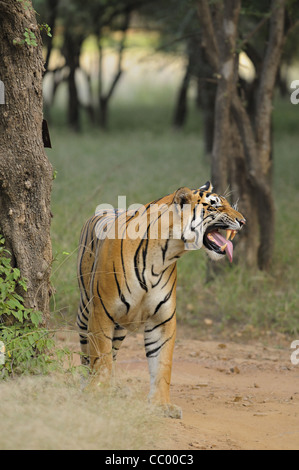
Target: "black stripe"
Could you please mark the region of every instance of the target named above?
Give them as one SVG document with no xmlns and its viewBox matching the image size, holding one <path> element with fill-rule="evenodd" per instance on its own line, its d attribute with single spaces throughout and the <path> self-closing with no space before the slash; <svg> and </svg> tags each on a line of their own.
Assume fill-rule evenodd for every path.
<svg viewBox="0 0 299 470">
<path fill-rule="evenodd" d="M 83 299 L 82 295 L 81 294 L 80 301 L 80 309 L 83 313 L 83 311 L 87 313 L 87 315 L 89 315 L 88 302 L 86 305 Z"/>
<path fill-rule="evenodd" d="M 123 253 L 123 240 L 124 240 L 122 237 L 121 242 L 121 259 L 122 265 L 124 276 L 125 281 L 127 289 L 128 289 L 129 293 L 131 293 L 131 291 L 128 285 L 126 274 L 124 262 Z"/>
<path fill-rule="evenodd" d="M 174 311 L 170 317 L 157 325 L 156 325 L 152 328 L 148 330 L 145 330 L 144 333 L 149 333 L 171 320 L 175 314 L 176 310 L 175 308 Z"/>
<path fill-rule="evenodd" d="M 159 353 L 160 349 L 170 340 L 171 340 L 174 334 L 174 332 L 170 337 L 165 340 L 162 344 L 153 350 L 149 351 L 146 353 L 146 357 L 151 358 L 151 357 L 156 357 L 159 355 L 157 354 L 154 353 L 158 353 L 157 352 Z"/>
<path fill-rule="evenodd" d="M 157 305 L 153 315 L 155 315 L 163 304 L 167 302 L 170 298 L 176 282 L 176 277 L 175 279 L 172 286 L 170 290 L 163 300 L 159 302 L 159 304 Z"/>
<path fill-rule="evenodd" d="M 86 306 L 85 308 L 83 301 L 80 302 L 80 303 L 78 315 L 81 316 L 88 322 L 89 318 L 89 312 L 87 308 Z M 86 311 L 87 315 L 85 313 Z M 82 301 L 82 298 L 81 299 Z"/>
<path fill-rule="evenodd" d="M 148 238 L 146 240 L 145 247 L 142 252 L 143 256 L 143 266 L 142 277 L 144 284 L 146 288 L 145 290 L 148 291 L 146 284 L 145 278 L 146 264 L 146 259 L 148 248 L 149 241 Z"/>
<path fill-rule="evenodd" d="M 173 269 L 172 269 L 170 274 L 167 280 L 161 288 L 162 289 L 166 286 L 170 279 L 172 275 L 176 268 L 176 264 L 174 264 Z"/>
<path fill-rule="evenodd" d="M 125 339 L 126 335 L 118 337 L 113 337 L 113 341 L 123 341 Z"/>
<path fill-rule="evenodd" d="M 165 244 L 164 249 L 162 246 L 161 250 L 162 248 L 162 255 L 163 263 L 164 265 L 166 253 L 167 252 L 169 239 L 167 239 Z"/>
<path fill-rule="evenodd" d="M 141 287 L 143 289 L 148 293 L 148 289 L 146 284 L 144 274 L 145 276 L 146 262 L 146 258 L 148 246 L 148 239 L 144 240 L 145 239 L 142 239 L 135 253 L 134 259 L 134 263 L 135 273 Z M 141 249 L 145 241 L 145 248 L 142 249 L 142 262 L 143 260 L 142 278 L 139 270 L 139 265 L 140 263 L 138 257 L 139 259 L 139 253 Z"/>
<path fill-rule="evenodd" d="M 130 307 L 130 305 L 126 300 L 123 294 L 121 294 L 120 298 L 122 302 L 123 302 L 126 307 L 127 311 L 126 310 L 126 314 L 128 314 Z"/>
<path fill-rule="evenodd" d="M 160 273 L 156 274 L 155 272 L 154 274 L 153 267 L 154 269 L 153 264 L 151 268 L 151 273 L 153 276 L 157 277 L 161 274 Z"/>
<path fill-rule="evenodd" d="M 121 291 L 117 277 L 115 269 L 114 261 L 113 263 L 113 267 L 114 275 L 118 291 L 119 296 L 121 300 L 124 304 L 125 305 L 127 310 L 126 314 L 128 314 L 130 307 L 130 305 L 126 300 L 122 292 Z"/>
<path fill-rule="evenodd" d="M 83 318 L 88 324 L 88 320 L 89 320 L 82 312 L 81 310 L 78 314 L 78 317 L 82 323 L 84 323 Z"/>
<path fill-rule="evenodd" d="M 78 327 L 82 330 L 87 330 L 88 327 L 81 321 L 79 317 L 77 317 L 77 322 L 76 322 Z"/>
<path fill-rule="evenodd" d="M 116 325 L 118 325 L 113 318 L 109 313 L 104 304 L 100 293 L 99 291 L 98 282 L 97 285 L 97 293 L 102 305 L 105 312 L 109 319 Z M 112 339 L 111 337 L 110 339 Z"/>
<path fill-rule="evenodd" d="M 168 268 L 167 266 L 161 273 L 159 278 L 155 284 L 152 284 L 152 288 L 156 287 L 161 281 L 163 276 L 165 272 Z"/>
<path fill-rule="evenodd" d="M 158 342 L 160 338 L 159 339 L 148 343 L 145 343 L 145 347 L 147 347 L 154 344 Z"/>
</svg>

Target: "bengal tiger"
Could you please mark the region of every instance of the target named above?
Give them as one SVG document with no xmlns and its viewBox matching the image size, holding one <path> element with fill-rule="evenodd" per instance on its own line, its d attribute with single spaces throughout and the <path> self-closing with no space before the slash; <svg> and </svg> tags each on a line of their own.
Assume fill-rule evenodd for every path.
<svg viewBox="0 0 299 470">
<path fill-rule="evenodd" d="M 81 233 L 78 260 L 78 280 L 81 294 L 77 318 L 82 354 L 82 363 L 89 363 L 92 371 L 91 388 L 110 380 L 112 363 L 128 331 L 135 330 L 142 325 L 144 329 L 144 341 L 150 376 L 150 401 L 161 406 L 167 416 L 181 418 L 181 409 L 170 403 L 170 386 L 173 352 L 176 333 L 176 303 L 177 261 L 185 252 L 203 247 L 210 257 L 215 260 L 224 258 L 226 254 L 231 262 L 233 255 L 232 239 L 245 223 L 245 217 L 229 204 L 224 197 L 214 193 L 212 183 L 208 182 L 198 189 L 192 190 L 186 187 L 180 188 L 175 192 L 150 203 L 137 210 L 111 209 L 98 212 L 85 223 Z M 226 230 L 226 238 L 221 234 L 220 229 Z"/>
</svg>

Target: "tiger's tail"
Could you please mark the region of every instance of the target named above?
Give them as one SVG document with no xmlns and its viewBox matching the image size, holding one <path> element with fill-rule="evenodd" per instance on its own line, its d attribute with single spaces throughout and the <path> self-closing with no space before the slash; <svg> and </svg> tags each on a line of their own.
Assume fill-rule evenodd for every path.
<svg viewBox="0 0 299 470">
<path fill-rule="evenodd" d="M 81 296 L 78 308 L 77 319 L 77 325 L 79 332 L 80 345 L 82 354 L 81 355 L 81 364 L 84 365 L 89 365 L 88 339 L 88 309 L 83 307 L 83 301 L 82 294 Z"/>
</svg>

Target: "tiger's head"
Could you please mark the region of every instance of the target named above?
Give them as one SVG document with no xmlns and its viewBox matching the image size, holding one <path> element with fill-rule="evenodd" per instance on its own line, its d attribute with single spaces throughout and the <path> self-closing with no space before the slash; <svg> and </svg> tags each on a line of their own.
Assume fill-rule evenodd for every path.
<svg viewBox="0 0 299 470">
<path fill-rule="evenodd" d="M 176 207 L 180 222 L 180 228 L 181 240 L 184 242 L 186 250 L 194 250 L 203 247 L 211 259 L 216 260 L 221 260 L 226 253 L 231 263 L 233 258 L 233 245 L 232 241 L 237 233 L 239 232 L 246 222 L 245 217 L 227 202 L 226 198 L 213 192 L 213 188 L 212 183 L 208 182 L 198 189 L 194 190 L 184 187 L 179 189 L 175 192 L 173 201 Z"/>
</svg>

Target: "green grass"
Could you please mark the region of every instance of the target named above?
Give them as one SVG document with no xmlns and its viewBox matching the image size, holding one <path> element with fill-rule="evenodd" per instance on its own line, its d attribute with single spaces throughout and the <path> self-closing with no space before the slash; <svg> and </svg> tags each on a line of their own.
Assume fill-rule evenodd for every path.
<svg viewBox="0 0 299 470">
<path fill-rule="evenodd" d="M 159 90 L 155 89 L 150 100 L 148 88 L 145 93 L 139 90 L 139 101 L 134 101 L 121 97 L 112 103 L 110 118 L 110 131 L 106 133 L 88 127 L 85 122 L 83 134 L 75 135 L 63 125 L 63 114 L 56 115 L 61 127 L 51 126 L 53 149 L 48 151 L 49 158 L 57 172 L 52 198 L 52 237 L 54 253 L 57 259 L 53 266 L 52 282 L 57 290 L 51 306 L 55 314 L 71 323 L 75 321 L 78 297 L 76 274 L 76 257 L 79 234 L 84 222 L 94 211 L 98 203 L 117 205 L 117 195 L 127 195 L 127 205 L 134 203 L 145 203 L 171 192 L 183 185 L 197 187 L 209 179 L 210 167 L 203 154 L 201 115 L 191 106 L 189 120 L 183 132 L 174 132 L 170 127 L 173 97 L 169 89 Z M 193 326 L 199 335 L 232 331 L 257 335 L 264 331 L 288 333 L 292 335 L 298 333 L 299 299 L 297 275 L 299 267 L 298 255 L 299 247 L 297 207 L 299 200 L 299 189 L 298 138 L 295 132 L 299 109 L 287 102 L 277 100 L 274 112 L 275 143 L 274 148 L 274 186 L 276 210 L 276 244 L 272 271 L 268 273 L 248 271 L 243 265 L 226 265 L 223 273 L 212 282 L 206 283 L 206 257 L 203 251 L 190 253 L 179 261 L 178 294 L 178 320 Z M 206 326 L 205 318 L 212 320 L 212 325 Z M 63 251 L 71 254 L 63 256 Z"/>
</svg>

